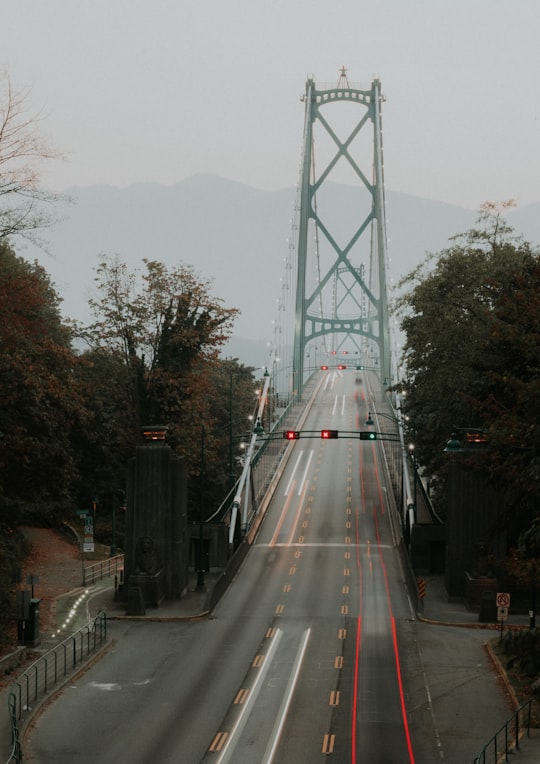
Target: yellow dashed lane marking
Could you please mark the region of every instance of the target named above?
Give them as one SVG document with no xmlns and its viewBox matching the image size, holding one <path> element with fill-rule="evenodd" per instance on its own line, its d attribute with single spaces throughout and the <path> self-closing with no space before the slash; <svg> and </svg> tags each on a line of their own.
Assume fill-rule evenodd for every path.
<svg viewBox="0 0 540 764">
<path fill-rule="evenodd" d="M 229 733 L 225 732 L 218 732 L 213 740 L 209 750 L 212 751 L 221 751 L 227 739 Z"/>
<path fill-rule="evenodd" d="M 234 700 L 234 704 L 244 704 L 249 694 L 249 689 L 245 688 L 240 690 L 239 691 Z"/>
<path fill-rule="evenodd" d="M 327 754 L 332 753 L 334 749 L 335 741 L 335 734 L 325 734 L 323 740 L 322 753 Z"/>
<path fill-rule="evenodd" d="M 332 706 L 338 706 L 340 702 L 340 691 L 334 690 L 330 693 L 329 705 Z"/>
</svg>

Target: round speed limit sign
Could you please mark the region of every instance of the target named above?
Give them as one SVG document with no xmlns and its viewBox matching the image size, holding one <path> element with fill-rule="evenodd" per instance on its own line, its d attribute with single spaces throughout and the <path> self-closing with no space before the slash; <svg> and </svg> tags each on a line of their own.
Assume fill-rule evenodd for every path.
<svg viewBox="0 0 540 764">
<path fill-rule="evenodd" d="M 496 595 L 496 603 L 497 607 L 508 608 L 510 604 L 510 594 L 506 593 L 498 592 Z"/>
</svg>

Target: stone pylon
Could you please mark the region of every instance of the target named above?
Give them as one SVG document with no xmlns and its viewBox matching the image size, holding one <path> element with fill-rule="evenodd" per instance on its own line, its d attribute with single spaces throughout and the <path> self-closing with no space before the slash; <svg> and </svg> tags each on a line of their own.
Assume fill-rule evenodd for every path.
<svg viewBox="0 0 540 764">
<path fill-rule="evenodd" d="M 189 543 L 187 527 L 186 473 L 184 459 L 176 455 L 165 441 L 165 428 L 144 428 L 145 443 L 137 447 L 135 456 L 128 467 L 125 566 L 125 588 L 129 587 L 135 578 L 153 580 L 149 604 L 157 605 L 162 599 L 180 599 L 188 586 L 188 565 Z"/>
</svg>

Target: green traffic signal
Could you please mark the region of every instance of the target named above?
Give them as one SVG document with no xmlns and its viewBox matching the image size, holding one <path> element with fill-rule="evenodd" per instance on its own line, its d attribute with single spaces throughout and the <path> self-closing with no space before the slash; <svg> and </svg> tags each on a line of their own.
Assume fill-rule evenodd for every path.
<svg viewBox="0 0 540 764">
<path fill-rule="evenodd" d="M 363 440 L 376 440 L 377 438 L 377 434 L 376 432 L 368 431 L 361 431 L 360 434 L 360 439 Z"/>
</svg>

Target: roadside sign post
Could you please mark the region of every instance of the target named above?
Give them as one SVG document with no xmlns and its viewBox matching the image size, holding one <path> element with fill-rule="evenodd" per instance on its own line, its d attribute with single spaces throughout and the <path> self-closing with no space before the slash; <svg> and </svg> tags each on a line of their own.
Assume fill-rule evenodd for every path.
<svg viewBox="0 0 540 764">
<path fill-rule="evenodd" d="M 504 628 L 504 624 L 508 619 L 508 612 L 510 604 L 510 594 L 508 593 L 499 592 L 496 594 L 497 616 L 497 620 L 501 623 L 500 640 L 502 640 L 503 632 Z"/>
</svg>

